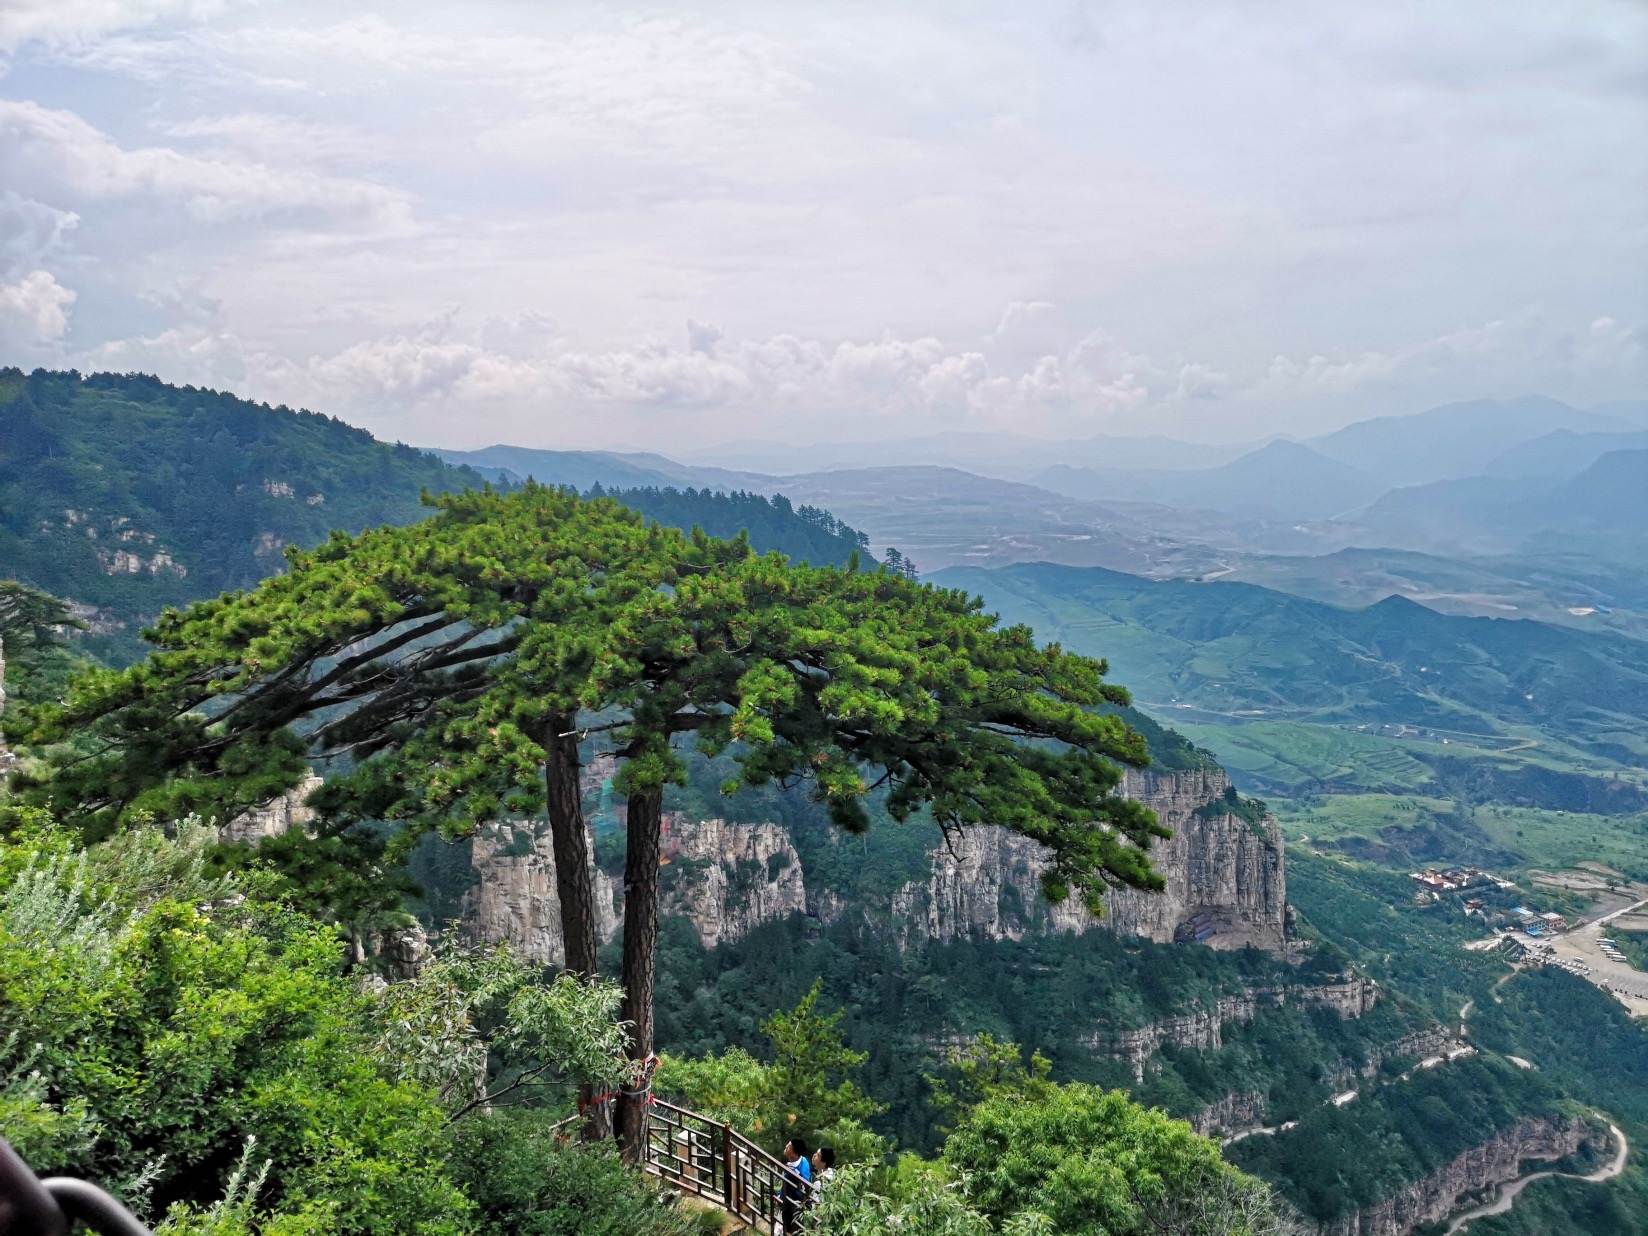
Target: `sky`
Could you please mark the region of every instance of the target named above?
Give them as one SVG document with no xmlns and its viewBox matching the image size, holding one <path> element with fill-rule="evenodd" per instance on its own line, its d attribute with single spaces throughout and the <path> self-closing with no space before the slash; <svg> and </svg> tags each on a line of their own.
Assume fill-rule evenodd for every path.
<svg viewBox="0 0 1648 1236">
<path fill-rule="evenodd" d="M 456 448 L 494 443 L 699 453 L 736 440 L 875 441 L 963 429 L 1056 437 L 1161 433 L 1214 442 L 1309 432 L 1458 399 L 1542 393 L 1583 405 L 1648 396 L 1648 4 L 1602 0 L 1352 4 L 1206 0 L 1195 3 L 720 3 L 702 8 L 484 0 L 395 4 L 212 0 L 0 0 L 0 364 L 130 370 L 333 413 L 389 439 Z"/>
</svg>

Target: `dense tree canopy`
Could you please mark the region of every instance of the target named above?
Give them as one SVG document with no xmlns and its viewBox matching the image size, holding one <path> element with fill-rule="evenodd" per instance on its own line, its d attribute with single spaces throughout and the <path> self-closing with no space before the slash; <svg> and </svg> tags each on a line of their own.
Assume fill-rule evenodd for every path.
<svg viewBox="0 0 1648 1236">
<path fill-rule="evenodd" d="M 1280 1228 L 1268 1188 L 1223 1162 L 1217 1144 L 1194 1133 L 1187 1123 L 1133 1103 L 1122 1092 L 1077 1084 L 1036 1086 L 1028 1093 L 998 1092 L 974 1108 L 945 1144 L 944 1161 L 963 1176 L 966 1196 L 986 1214 L 1001 1219 L 1030 1209 L 1048 1217 L 1056 1231 L 1074 1236 L 1142 1236 L 1169 1231 L 1182 1236 L 1268 1236 Z"/>
</svg>

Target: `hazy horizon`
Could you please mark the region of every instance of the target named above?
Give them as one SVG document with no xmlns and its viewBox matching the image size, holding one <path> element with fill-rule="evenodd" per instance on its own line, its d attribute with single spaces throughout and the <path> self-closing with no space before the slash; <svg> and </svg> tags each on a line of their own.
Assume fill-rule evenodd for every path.
<svg viewBox="0 0 1648 1236">
<path fill-rule="evenodd" d="M 454 448 L 492 445 L 693 453 L 718 442 L 894 441 L 955 430 L 1055 439 L 1112 434 L 1222 443 L 1309 436 L 1353 421 L 1466 399 L 1546 394 L 1584 408 L 1647 390 L 1648 9 L 1600 0 L 1564 9 L 1480 4 L 1359 10 L 1214 4 L 1169 13 L 1137 4 L 877 8 L 736 6 L 665 16 L 627 6 L 548 12 L 506 4 L 361 6 L 147 0 L 140 4 L 22 0 L 0 11 L 0 364 L 130 370 L 330 412 L 386 438 Z"/>
</svg>

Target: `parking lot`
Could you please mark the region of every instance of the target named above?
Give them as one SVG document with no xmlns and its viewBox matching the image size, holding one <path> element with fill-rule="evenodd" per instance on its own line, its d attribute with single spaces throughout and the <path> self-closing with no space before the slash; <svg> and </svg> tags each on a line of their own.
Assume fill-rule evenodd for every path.
<svg viewBox="0 0 1648 1236">
<path fill-rule="evenodd" d="M 1620 999 L 1634 1016 L 1648 1016 L 1648 975 L 1609 955 L 1600 942 L 1611 937 L 1611 925 L 1614 919 L 1645 904 L 1639 902 L 1567 932 L 1538 941 L 1529 941 L 1531 956 L 1545 958 L 1554 964 L 1562 964 Z"/>
</svg>

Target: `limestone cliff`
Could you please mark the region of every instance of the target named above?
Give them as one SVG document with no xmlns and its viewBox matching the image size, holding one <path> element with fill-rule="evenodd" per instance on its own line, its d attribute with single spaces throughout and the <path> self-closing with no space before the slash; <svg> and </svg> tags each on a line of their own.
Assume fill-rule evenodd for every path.
<svg viewBox="0 0 1648 1236">
<path fill-rule="evenodd" d="M 478 881 L 464 895 L 462 922 L 464 934 L 477 943 L 508 942 L 525 957 L 548 966 L 564 962 L 565 946 L 550 838 L 545 824 L 532 820 L 482 825 L 472 839 L 472 860 Z M 616 931 L 619 923 L 613 881 L 597 867 L 592 867 L 597 932 L 605 940 Z"/>
<path fill-rule="evenodd" d="M 316 818 L 316 812 L 307 804 L 308 796 L 323 783 L 322 779 L 311 772 L 297 786 L 262 806 L 238 816 L 220 829 L 221 840 L 228 842 L 258 842 L 266 838 L 281 835 L 293 829 L 307 830 Z"/>
<path fill-rule="evenodd" d="M 1526 1117 L 1384 1201 L 1354 1211 L 1339 1218 L 1316 1225 L 1318 1236 L 1406 1236 L 1422 1225 L 1440 1221 L 1456 1209 L 1463 1198 L 1519 1176 L 1527 1160 L 1552 1161 L 1572 1153 L 1597 1135 L 1581 1120 Z"/>
<path fill-rule="evenodd" d="M 1117 892 L 1107 896 L 1105 917 L 1096 920 L 1075 900 L 1051 906 L 1039 892 L 1046 852 L 1035 843 L 997 828 L 976 828 L 933 851 L 929 878 L 911 882 L 895 893 L 889 906 L 867 908 L 836 892 L 810 883 L 792 839 L 780 825 L 692 819 L 676 811 L 666 815 L 662 912 L 688 917 L 706 948 L 739 940 L 756 926 L 802 912 L 829 923 L 851 913 L 868 913 L 912 944 L 961 938 L 1016 939 L 1038 932 L 1082 932 L 1098 927 L 1162 942 L 1191 938 L 1217 948 L 1283 948 L 1287 913 L 1282 841 L 1272 820 L 1253 825 L 1224 808 L 1229 781 L 1217 767 L 1172 773 L 1128 772 L 1123 789 L 1152 808 L 1174 836 L 1158 842 L 1151 857 L 1167 883 L 1163 893 Z M 506 836 L 495 830 L 475 843 L 474 862 L 480 881 L 470 895 L 466 929 L 476 938 L 507 939 L 534 957 L 555 961 L 560 955 L 559 914 L 547 837 L 527 839 L 517 826 Z M 597 872 L 602 935 L 615 931 L 618 918 L 610 881 Z M 598 794 L 611 762 L 592 761 L 584 770 L 585 797 Z"/>
<path fill-rule="evenodd" d="M 756 925 L 807 912 L 807 897 L 801 861 L 786 830 L 774 823 L 731 824 L 721 819 L 694 821 L 675 812 L 666 815 L 664 853 L 669 864 L 664 873 L 661 892 L 661 913 L 688 917 L 706 949 L 741 939 Z"/>
<path fill-rule="evenodd" d="M 1199 1134 L 1212 1135 L 1250 1128 L 1261 1124 L 1269 1109 L 1269 1098 L 1261 1091 L 1239 1091 L 1231 1093 L 1191 1114 L 1188 1120 Z"/>
<path fill-rule="evenodd" d="M 1364 978 L 1348 976 L 1339 981 L 1317 985 L 1255 987 L 1238 994 L 1219 997 L 1210 1006 L 1126 1029 L 1099 1028 L 1085 1038 L 1084 1042 L 1094 1053 L 1126 1061 L 1137 1080 L 1142 1081 L 1149 1061 L 1163 1045 L 1212 1051 L 1223 1046 L 1223 1031 L 1226 1026 L 1252 1021 L 1262 1010 L 1287 1005 L 1327 1008 L 1346 1018 L 1356 1018 L 1371 1010 L 1379 998 L 1378 984 Z"/>
<path fill-rule="evenodd" d="M 1160 893 L 1117 891 L 1105 895 L 1106 914 L 1096 922 L 1075 900 L 1052 906 L 1040 895 L 1039 878 L 1047 863 L 1043 846 L 1001 829 L 975 829 L 934 851 L 932 875 L 925 884 L 909 884 L 894 899 L 893 914 L 912 937 L 948 940 L 963 937 L 1018 939 L 1037 932 L 1082 932 L 1097 926 L 1163 943 L 1189 935 L 1215 948 L 1259 947 L 1278 951 L 1284 943 L 1287 914 L 1283 846 L 1276 823 L 1268 817 L 1257 827 L 1222 808 L 1230 783 L 1222 770 L 1211 768 L 1167 773 L 1128 771 L 1123 792 L 1151 807 L 1173 835 L 1152 847 L 1152 861 L 1167 883 Z"/>
</svg>

